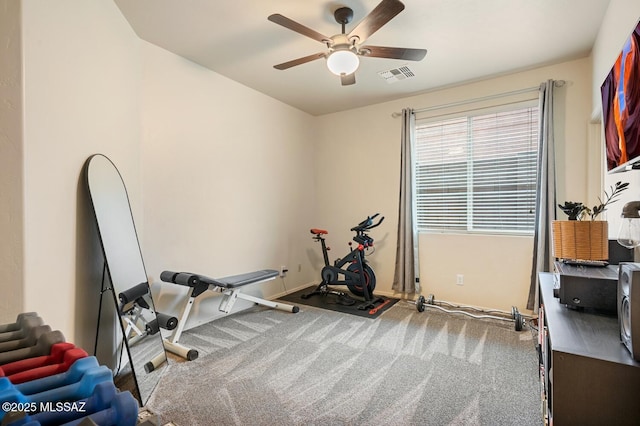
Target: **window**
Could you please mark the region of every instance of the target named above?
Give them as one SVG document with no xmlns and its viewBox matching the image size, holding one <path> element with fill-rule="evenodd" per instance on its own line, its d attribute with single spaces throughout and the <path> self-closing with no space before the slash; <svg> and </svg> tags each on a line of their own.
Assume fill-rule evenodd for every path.
<svg viewBox="0 0 640 426">
<path fill-rule="evenodd" d="M 508 109 L 478 110 L 462 115 L 416 120 L 415 147 L 416 218 L 419 231 L 429 230 L 463 232 L 533 234 L 535 215 L 535 195 L 537 172 L 538 144 L 538 103 L 529 102 L 510 105 Z"/>
</svg>

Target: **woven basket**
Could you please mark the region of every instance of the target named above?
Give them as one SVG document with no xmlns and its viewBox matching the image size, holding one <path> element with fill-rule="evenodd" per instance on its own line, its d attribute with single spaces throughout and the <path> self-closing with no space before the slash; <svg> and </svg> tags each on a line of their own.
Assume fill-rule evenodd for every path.
<svg viewBox="0 0 640 426">
<path fill-rule="evenodd" d="M 608 261 L 609 257 L 608 248 L 608 221 L 568 221 L 552 221 L 553 256 L 560 259 L 583 260 Z"/>
</svg>

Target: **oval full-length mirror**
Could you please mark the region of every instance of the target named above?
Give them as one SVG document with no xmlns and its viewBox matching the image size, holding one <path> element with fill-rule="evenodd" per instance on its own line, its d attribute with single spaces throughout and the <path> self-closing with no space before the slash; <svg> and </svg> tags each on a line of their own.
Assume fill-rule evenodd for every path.
<svg viewBox="0 0 640 426">
<path fill-rule="evenodd" d="M 85 166 L 87 183 L 113 293 L 120 319 L 125 346 L 128 349 L 130 368 L 123 368 L 123 374 L 130 374 L 140 398 L 141 406 L 145 404 L 160 378 L 161 370 L 167 366 L 166 355 L 158 327 L 158 320 L 151 295 L 127 192 L 123 179 L 115 165 L 103 154 L 95 154 L 88 159 Z"/>
</svg>

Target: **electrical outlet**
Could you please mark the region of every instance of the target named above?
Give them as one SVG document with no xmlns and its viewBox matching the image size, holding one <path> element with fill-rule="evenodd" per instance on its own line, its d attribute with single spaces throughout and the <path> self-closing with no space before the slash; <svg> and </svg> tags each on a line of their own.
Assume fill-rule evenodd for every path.
<svg viewBox="0 0 640 426">
<path fill-rule="evenodd" d="M 283 265 L 280 268 L 279 276 L 283 278 L 287 275 L 286 274 L 288 271 L 287 267 Z"/>
<path fill-rule="evenodd" d="M 464 275 L 462 274 L 457 274 L 456 277 L 456 284 L 459 285 L 464 285 Z"/>
</svg>

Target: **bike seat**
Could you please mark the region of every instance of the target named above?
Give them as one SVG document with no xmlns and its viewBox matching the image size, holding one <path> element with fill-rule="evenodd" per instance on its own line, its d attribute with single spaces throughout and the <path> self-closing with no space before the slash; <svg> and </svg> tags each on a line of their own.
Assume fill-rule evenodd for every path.
<svg viewBox="0 0 640 426">
<path fill-rule="evenodd" d="M 328 234 L 328 231 L 322 229 L 313 228 L 309 231 L 313 234 L 318 235 Z"/>
</svg>

